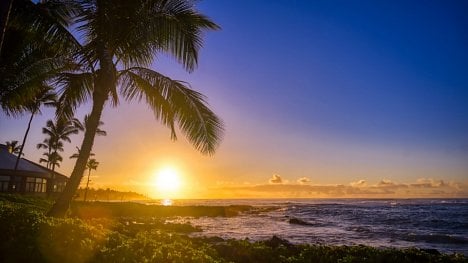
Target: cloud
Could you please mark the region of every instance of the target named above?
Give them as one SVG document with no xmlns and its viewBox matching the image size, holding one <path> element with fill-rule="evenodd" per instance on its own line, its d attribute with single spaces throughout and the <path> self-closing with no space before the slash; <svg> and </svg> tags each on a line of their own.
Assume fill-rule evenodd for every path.
<svg viewBox="0 0 468 263">
<path fill-rule="evenodd" d="M 300 178 L 296 181 L 300 184 L 306 184 L 311 182 L 312 181 L 308 178 L 306 177 L 302 177 Z"/>
<path fill-rule="evenodd" d="M 273 173 L 272 178 L 269 179 L 269 183 L 272 184 L 282 184 L 283 181 L 280 175 L 274 174 Z"/>
<path fill-rule="evenodd" d="M 380 181 L 377 185 L 379 187 L 383 187 L 393 186 L 397 185 L 393 182 L 389 180 L 384 179 Z"/>
<path fill-rule="evenodd" d="M 431 178 L 419 178 L 416 183 L 410 184 L 410 186 L 424 188 L 434 188 L 447 186 L 447 184 L 442 180 L 435 180 Z"/>
<path fill-rule="evenodd" d="M 366 180 L 358 180 L 360 181 L 352 182 L 350 184 L 351 186 L 356 187 L 362 187 L 367 186 L 367 184 Z"/>
</svg>

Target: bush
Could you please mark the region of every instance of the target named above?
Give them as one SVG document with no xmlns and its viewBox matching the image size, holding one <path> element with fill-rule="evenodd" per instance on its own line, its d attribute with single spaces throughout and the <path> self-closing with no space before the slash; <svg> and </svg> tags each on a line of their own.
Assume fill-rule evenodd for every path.
<svg viewBox="0 0 468 263">
<path fill-rule="evenodd" d="M 99 242 L 103 240 L 106 234 L 104 229 L 94 226 L 88 225 L 77 219 L 58 219 L 45 217 L 43 213 L 24 207 L 15 207 L 6 205 L 2 205 L 0 209 L 0 233 L 2 233 L 2 238 L 0 241 L 0 262 L 85 262 L 90 259 L 99 247 Z"/>
</svg>

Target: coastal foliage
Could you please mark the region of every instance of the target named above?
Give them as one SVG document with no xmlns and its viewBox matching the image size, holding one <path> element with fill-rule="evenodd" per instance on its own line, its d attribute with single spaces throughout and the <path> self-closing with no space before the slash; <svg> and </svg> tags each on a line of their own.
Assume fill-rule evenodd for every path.
<svg viewBox="0 0 468 263">
<path fill-rule="evenodd" d="M 468 262 L 467 258 L 460 254 L 447 255 L 415 248 L 401 249 L 388 248 L 384 249 L 362 246 L 294 245 L 285 240 L 275 237 L 268 240 L 253 242 L 249 240 L 226 240 L 219 238 L 199 238 L 191 237 L 187 234 L 200 230 L 187 224 L 167 224 L 164 220 L 151 217 L 114 217 L 82 219 L 75 217 L 65 219 L 48 217 L 43 214 L 51 204 L 48 200 L 23 197 L 2 195 L 0 199 L 0 230 L 3 235 L 0 241 L 0 262 L 159 262 L 288 262 L 339 262 L 343 263 L 364 262 Z"/>
</svg>

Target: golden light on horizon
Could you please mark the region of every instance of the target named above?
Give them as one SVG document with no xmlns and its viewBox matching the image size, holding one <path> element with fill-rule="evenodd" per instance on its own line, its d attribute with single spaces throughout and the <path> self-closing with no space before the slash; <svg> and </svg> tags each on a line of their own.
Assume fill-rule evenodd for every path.
<svg viewBox="0 0 468 263">
<path fill-rule="evenodd" d="M 171 197 L 178 196 L 180 193 L 182 182 L 180 175 L 177 169 L 173 167 L 165 167 L 160 170 L 156 172 L 154 184 L 158 195 L 166 197 Z"/>
</svg>

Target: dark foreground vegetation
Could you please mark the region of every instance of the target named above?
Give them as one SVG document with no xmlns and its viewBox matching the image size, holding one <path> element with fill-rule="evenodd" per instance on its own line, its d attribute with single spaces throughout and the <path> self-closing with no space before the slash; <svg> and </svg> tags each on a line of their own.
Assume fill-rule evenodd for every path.
<svg viewBox="0 0 468 263">
<path fill-rule="evenodd" d="M 177 209 L 169 210 L 162 208 L 148 208 L 150 212 L 144 213 L 140 211 L 144 206 L 134 206 L 130 204 L 105 204 L 101 203 L 93 204 L 74 203 L 75 215 L 66 219 L 46 217 L 43 213 L 53 204 L 48 200 L 16 196 L 0 195 L 0 232 L 3 236 L 0 240 L 0 262 L 243 262 L 413 262 L 468 262 L 467 258 L 459 254 L 448 255 L 440 254 L 436 251 L 426 251 L 414 248 L 410 249 L 380 249 L 364 246 L 351 246 L 293 245 L 275 236 L 269 240 L 258 242 L 250 242 L 246 240 L 224 240 L 220 238 L 192 238 L 187 236 L 188 232 L 201 231 L 187 224 L 167 224 L 162 216 L 155 216 L 156 211 L 170 215 L 169 211 L 177 212 Z M 87 218 L 77 218 L 81 215 L 75 212 L 81 208 L 98 210 L 99 205 L 112 212 L 122 205 L 122 212 L 117 217 L 114 212 L 101 216 L 87 216 Z M 219 208 L 214 209 L 220 213 L 216 215 L 206 207 L 200 207 L 199 216 L 205 211 L 210 216 L 224 216 L 232 214 L 222 214 Z M 127 213 L 138 213 L 134 217 Z M 191 210 L 180 210 L 186 212 Z"/>
</svg>

